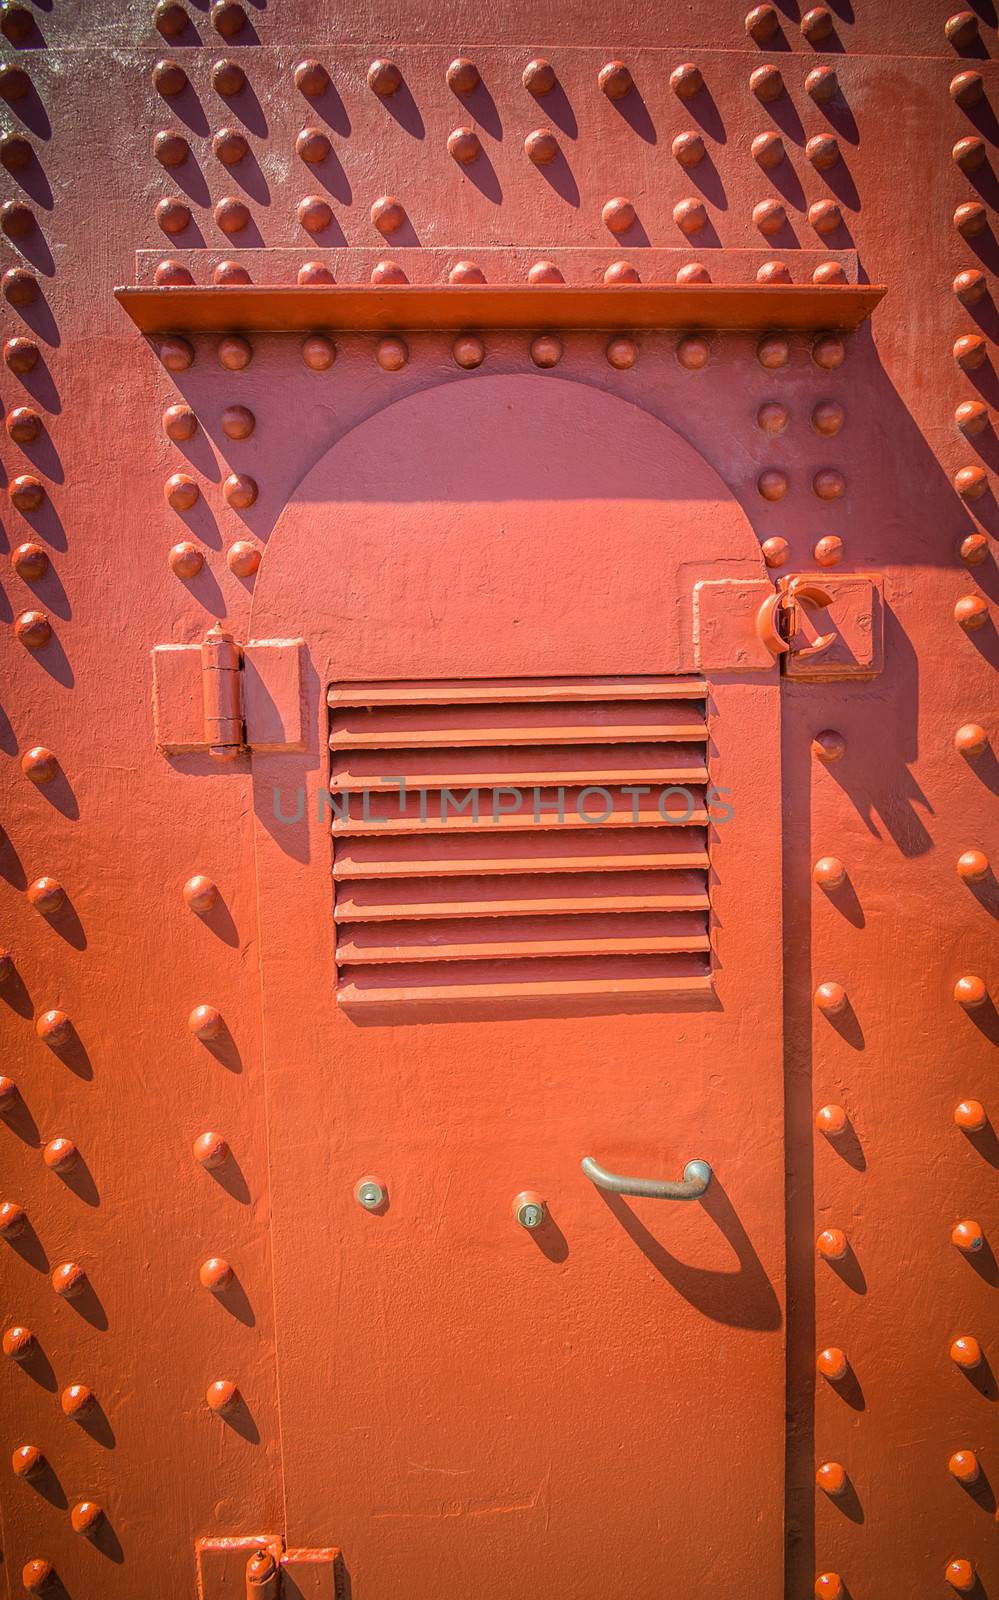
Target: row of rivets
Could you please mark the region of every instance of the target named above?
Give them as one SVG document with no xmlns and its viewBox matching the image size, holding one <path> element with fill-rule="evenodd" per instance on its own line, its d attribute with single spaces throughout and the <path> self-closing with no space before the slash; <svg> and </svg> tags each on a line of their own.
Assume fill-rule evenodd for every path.
<svg viewBox="0 0 999 1600">
<path fill-rule="evenodd" d="M 173 259 L 163 259 L 153 271 L 156 286 L 184 286 L 195 284 L 194 275 L 187 266 Z M 296 271 L 297 284 L 304 287 L 330 285 L 337 281 L 331 268 L 323 262 L 309 260 Z M 375 264 L 370 275 L 371 284 L 381 287 L 409 284 L 409 278 L 400 263 L 386 260 Z M 219 263 L 213 270 L 213 282 L 218 285 L 245 285 L 252 281 L 248 267 L 229 260 Z M 534 286 L 562 284 L 566 281 L 563 272 L 554 262 L 543 260 L 532 265 L 527 274 L 527 282 Z M 634 285 L 642 281 L 638 268 L 626 261 L 616 261 L 607 266 L 602 281 L 609 285 Z M 487 280 L 483 269 L 474 262 L 462 259 L 449 270 L 448 282 L 452 284 L 484 284 Z M 675 275 L 676 285 L 681 286 L 712 283 L 711 275 L 704 263 L 690 262 L 678 269 Z M 756 274 L 757 281 L 765 283 L 786 283 L 794 281 L 786 262 L 771 261 L 762 264 Z M 818 284 L 838 284 L 847 282 L 846 269 L 838 262 L 819 263 L 812 273 L 812 281 Z"/>
</svg>

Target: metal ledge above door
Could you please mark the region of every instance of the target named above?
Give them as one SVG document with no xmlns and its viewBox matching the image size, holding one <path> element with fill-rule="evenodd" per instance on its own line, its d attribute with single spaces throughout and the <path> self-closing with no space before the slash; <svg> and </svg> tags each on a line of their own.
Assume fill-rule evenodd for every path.
<svg viewBox="0 0 999 1600">
<path fill-rule="evenodd" d="M 884 286 L 848 284 L 751 284 L 531 286 L 519 285 L 252 285 L 121 287 L 114 294 L 138 328 L 145 334 L 200 332 L 305 332 L 328 331 L 391 332 L 430 330 L 546 329 L 609 330 L 661 329 L 758 331 L 763 330 L 852 330 L 868 318 L 886 292 Z"/>
</svg>

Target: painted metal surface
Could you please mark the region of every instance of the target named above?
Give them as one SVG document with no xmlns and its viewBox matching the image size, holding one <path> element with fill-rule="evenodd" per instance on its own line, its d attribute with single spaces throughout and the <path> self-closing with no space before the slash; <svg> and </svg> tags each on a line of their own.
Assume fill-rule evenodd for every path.
<svg viewBox="0 0 999 1600">
<path fill-rule="evenodd" d="M 816 1595 L 995 1593 L 996 1138 L 995 526 L 996 25 L 991 13 L 885 0 L 815 6 L 582 7 L 540 23 L 521 4 L 351 7 L 321 17 L 301 0 L 25 4 L 0 14 L 5 475 L 2 1000 L 3 1579 L 10 1595 L 414 1597 Z M 606 825 L 433 828 L 416 814 L 358 828 L 316 803 L 404 773 L 429 790 L 516 775 L 545 792 L 568 773 L 615 789 Z M 601 1194 L 579 1168 L 589 1150 L 614 1171 L 670 1176 L 696 1153 L 714 1172 L 705 1194 L 681 1206 Z M 619 789 L 679 769 L 695 798 L 686 823 L 628 809 Z"/>
</svg>

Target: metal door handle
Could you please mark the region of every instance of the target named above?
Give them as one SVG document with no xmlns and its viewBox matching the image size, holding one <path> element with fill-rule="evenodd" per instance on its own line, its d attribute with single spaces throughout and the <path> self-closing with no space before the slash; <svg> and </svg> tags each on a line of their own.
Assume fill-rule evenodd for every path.
<svg viewBox="0 0 999 1600">
<path fill-rule="evenodd" d="M 695 1159 L 686 1163 L 682 1180 L 658 1180 L 630 1177 L 609 1172 L 602 1167 L 591 1157 L 587 1156 L 581 1163 L 583 1172 L 599 1188 L 619 1194 L 658 1199 L 687 1200 L 699 1198 L 707 1189 L 712 1179 L 712 1168 L 706 1161 Z"/>
</svg>

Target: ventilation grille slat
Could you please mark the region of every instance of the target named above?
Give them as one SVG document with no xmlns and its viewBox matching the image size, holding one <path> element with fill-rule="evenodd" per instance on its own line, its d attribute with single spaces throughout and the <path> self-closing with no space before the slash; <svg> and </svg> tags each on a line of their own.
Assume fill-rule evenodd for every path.
<svg viewBox="0 0 999 1600">
<path fill-rule="evenodd" d="M 705 685 L 695 677 L 339 684 L 328 690 L 330 769 L 339 999 L 344 1006 L 472 999 L 699 995 L 710 989 Z"/>
</svg>

